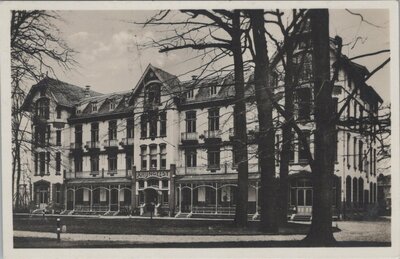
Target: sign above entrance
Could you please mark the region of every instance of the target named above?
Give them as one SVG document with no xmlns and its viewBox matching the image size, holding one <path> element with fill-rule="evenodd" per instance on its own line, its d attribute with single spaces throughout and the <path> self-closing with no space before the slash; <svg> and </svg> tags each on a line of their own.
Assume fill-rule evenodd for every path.
<svg viewBox="0 0 400 259">
<path fill-rule="evenodd" d="M 154 178 L 169 178 L 170 176 L 170 172 L 167 170 L 159 170 L 155 171 L 138 171 L 136 177 L 137 179 L 141 179 Z"/>
</svg>

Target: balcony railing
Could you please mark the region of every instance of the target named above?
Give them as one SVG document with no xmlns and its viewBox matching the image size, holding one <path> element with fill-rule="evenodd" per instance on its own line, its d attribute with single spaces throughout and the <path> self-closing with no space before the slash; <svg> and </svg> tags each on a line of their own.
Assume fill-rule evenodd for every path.
<svg viewBox="0 0 400 259">
<path fill-rule="evenodd" d="M 204 134 L 205 139 L 210 139 L 221 138 L 221 130 L 206 130 L 205 129 Z"/>
<path fill-rule="evenodd" d="M 73 149 L 82 149 L 83 145 L 82 143 L 70 143 L 70 148 Z"/>
<path fill-rule="evenodd" d="M 178 175 L 182 175 L 187 174 L 187 175 L 200 174 L 210 174 L 211 169 L 212 170 L 216 170 L 216 173 L 237 173 L 237 166 L 233 166 L 232 163 L 223 163 L 219 165 L 204 165 L 193 167 L 188 167 L 184 166 L 180 167 L 177 167 L 177 173 Z M 251 173 L 255 173 L 260 172 L 260 171 L 258 163 L 250 163 L 248 164 L 249 172 Z"/>
<path fill-rule="evenodd" d="M 104 140 L 104 144 L 103 142 L 104 147 L 118 147 L 119 143 L 117 139 L 112 139 L 108 140 Z"/>
<path fill-rule="evenodd" d="M 91 149 L 96 148 L 100 148 L 100 142 L 98 141 L 87 141 L 86 144 L 86 148 Z"/>
<path fill-rule="evenodd" d="M 181 135 L 181 140 L 184 141 L 197 141 L 198 139 L 198 133 L 196 132 L 182 132 Z"/>
<path fill-rule="evenodd" d="M 132 175 L 132 171 L 130 170 L 122 169 L 119 169 L 115 170 L 110 170 L 90 171 L 83 171 L 79 172 L 67 171 L 65 175 L 66 180 L 67 179 L 75 179 L 96 178 L 117 177 L 131 177 Z"/>
<path fill-rule="evenodd" d="M 123 138 L 121 142 L 122 145 L 125 146 L 130 146 L 134 144 L 134 138 Z"/>
</svg>

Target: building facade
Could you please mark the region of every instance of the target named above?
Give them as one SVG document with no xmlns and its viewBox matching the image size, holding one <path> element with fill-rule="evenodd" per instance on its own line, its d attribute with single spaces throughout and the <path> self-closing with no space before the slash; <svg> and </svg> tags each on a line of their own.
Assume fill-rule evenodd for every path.
<svg viewBox="0 0 400 259">
<path fill-rule="evenodd" d="M 235 211 L 237 180 L 237 163 L 232 142 L 234 136 L 233 123 L 234 89 L 232 75 L 200 80 L 195 77 L 183 83 L 175 76 L 150 64 L 131 91 L 111 94 L 101 94 L 52 79 L 46 78 L 32 88 L 24 105 L 25 109 L 32 112 L 32 130 L 34 137 L 32 155 L 32 167 L 35 173 L 32 177 L 34 200 L 41 209 L 52 203 L 62 205 L 63 213 L 112 215 L 133 213 L 146 214 L 146 204 L 154 203 L 156 215 L 176 215 L 184 217 L 192 217 L 203 214 L 216 214 L 233 215 Z M 376 92 L 362 80 L 368 72 L 366 68 L 348 60 L 339 70 L 339 79 L 332 92 L 338 112 L 352 89 L 359 89 L 342 116 L 336 132 L 337 136 L 336 158 L 332 205 L 337 216 L 359 209 L 377 202 L 376 143 L 369 130 L 363 127 L 362 117 L 378 117 L 378 107 L 382 100 Z M 311 215 L 313 194 L 310 170 L 304 151 L 294 133 L 290 154 L 289 183 L 289 210 L 291 215 Z M 248 144 L 249 184 L 248 192 L 249 214 L 257 218 L 259 209 L 260 179 L 257 148 L 258 122 L 254 94 L 253 75 L 250 71 L 246 76 L 246 97 Z M 302 80 L 295 92 L 295 120 L 308 137 L 312 152 L 313 148 L 313 103 L 314 95 L 310 78 L 310 57 L 303 65 Z M 276 170 L 278 178 L 282 134 L 280 128 L 283 119 L 276 111 L 273 118 L 276 125 Z M 281 91 L 283 86 L 276 70 L 275 82 L 277 94 Z"/>
</svg>

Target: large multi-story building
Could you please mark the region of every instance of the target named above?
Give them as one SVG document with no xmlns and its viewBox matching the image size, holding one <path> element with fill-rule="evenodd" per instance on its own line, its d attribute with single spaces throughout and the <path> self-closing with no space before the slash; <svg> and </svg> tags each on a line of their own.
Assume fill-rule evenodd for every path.
<svg viewBox="0 0 400 259">
<path fill-rule="evenodd" d="M 35 137 L 32 151 L 34 201 L 43 208 L 50 203 L 60 204 L 66 213 L 98 213 L 112 215 L 138 209 L 142 215 L 146 210 L 145 204 L 154 202 L 157 215 L 234 214 L 235 208 L 237 177 L 237 163 L 232 143 L 234 135 L 233 122 L 234 89 L 232 76 L 228 76 L 200 80 L 195 77 L 183 83 L 175 76 L 150 64 L 131 92 L 101 94 L 46 77 L 31 89 L 24 105 L 25 109 L 32 112 L 32 129 Z M 377 199 L 376 154 L 375 141 L 364 127 L 361 118 L 378 115 L 378 107 L 382 100 L 372 87 L 365 84 L 364 79 L 369 70 L 345 58 L 339 72 L 339 79 L 333 90 L 336 109 L 340 109 L 350 92 L 357 88 L 357 92 L 337 126 L 337 147 L 332 205 L 338 213 L 343 212 L 343 208 L 352 209 L 375 203 Z M 309 167 L 303 149 L 293 136 L 290 154 L 289 191 L 289 205 L 291 213 L 311 215 L 313 194 Z M 249 214 L 258 215 L 258 209 L 260 172 L 258 164 L 257 144 L 258 124 L 254 93 L 253 76 L 250 71 L 246 76 L 246 88 L 249 177 Z M 302 83 L 295 91 L 295 120 L 308 137 L 313 152 L 313 90 L 309 82 L 311 77 L 310 59 L 307 58 L 302 71 Z M 279 172 L 279 153 L 282 139 L 279 127 L 277 127 L 276 140 L 276 172 Z M 281 91 L 282 84 L 277 76 L 276 91 Z M 276 125 L 284 119 L 275 113 Z"/>
</svg>

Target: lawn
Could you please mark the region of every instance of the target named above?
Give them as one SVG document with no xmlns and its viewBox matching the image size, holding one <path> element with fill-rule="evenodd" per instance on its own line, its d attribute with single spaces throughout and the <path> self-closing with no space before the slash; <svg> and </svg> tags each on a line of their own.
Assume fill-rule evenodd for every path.
<svg viewBox="0 0 400 259">
<path fill-rule="evenodd" d="M 112 219 L 100 218 L 66 217 L 60 216 L 62 225 L 66 225 L 67 233 L 105 234 L 141 234 L 164 235 L 255 235 L 266 234 L 259 230 L 259 222 L 249 222 L 248 227 L 244 228 L 237 228 L 232 221 L 220 220 L 182 220 L 170 219 L 126 218 L 116 218 Z M 13 224 L 14 230 L 34 231 L 45 232 L 55 232 L 56 226 L 56 217 L 47 217 L 44 219 L 39 216 L 30 217 L 25 215 L 14 215 Z M 289 235 L 296 234 L 306 234 L 309 228 L 309 225 L 289 223 L 279 230 L 279 234 Z M 338 232 L 338 229 L 333 230 Z"/>
</svg>

